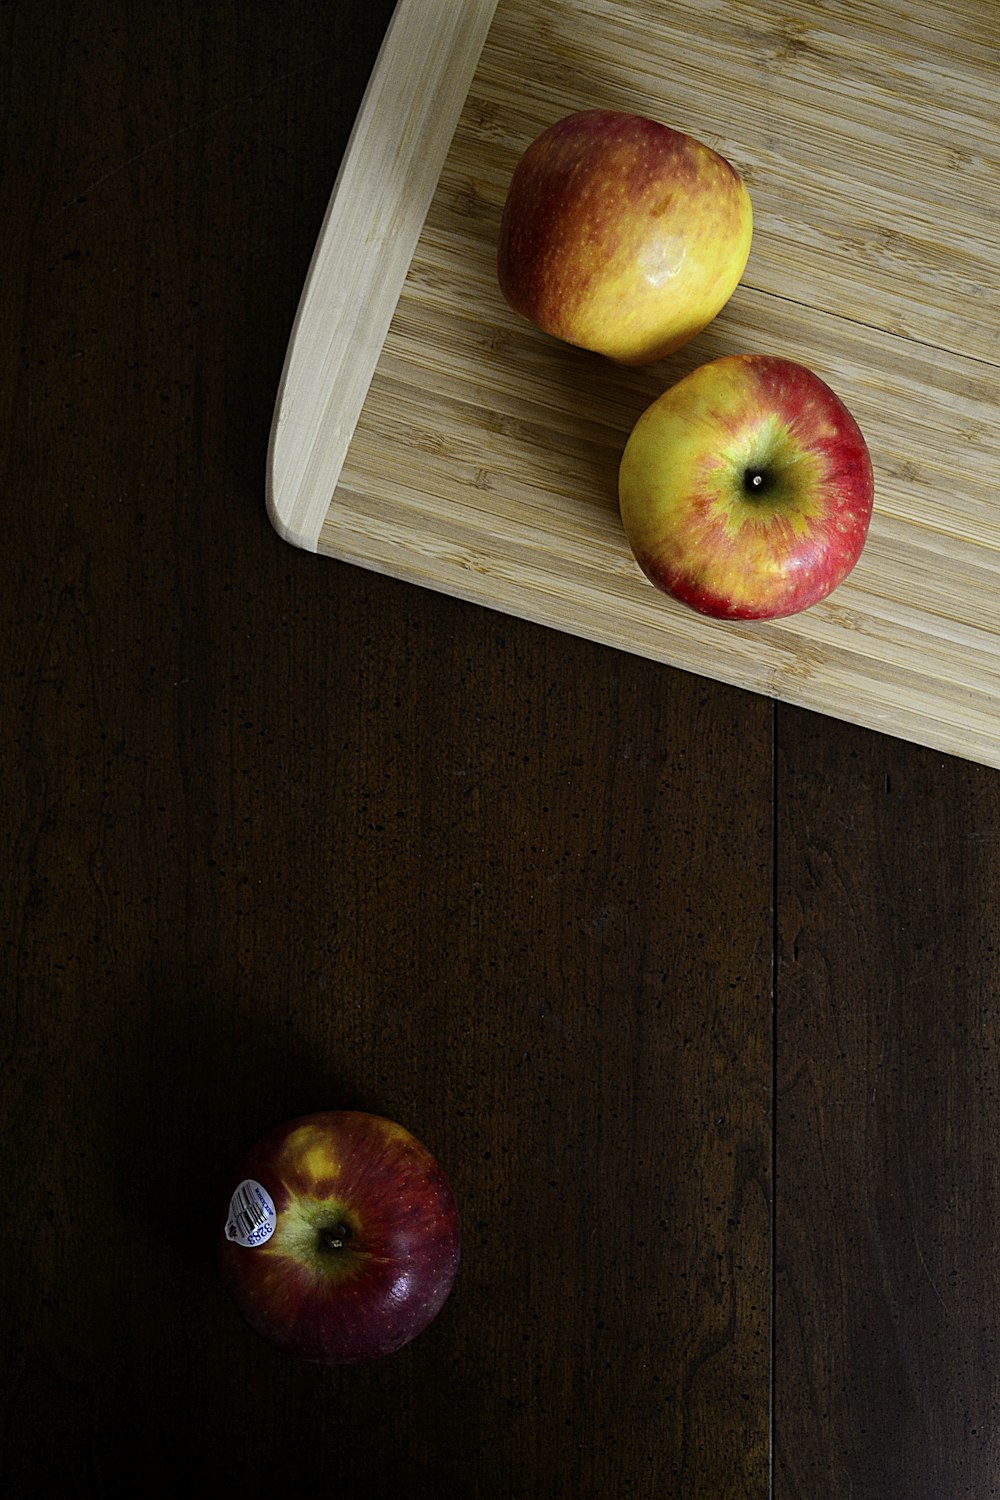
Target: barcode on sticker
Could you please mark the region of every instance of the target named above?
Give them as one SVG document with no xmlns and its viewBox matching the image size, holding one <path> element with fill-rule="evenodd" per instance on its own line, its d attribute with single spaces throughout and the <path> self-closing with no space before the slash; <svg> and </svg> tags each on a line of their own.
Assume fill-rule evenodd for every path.
<svg viewBox="0 0 1000 1500">
<path fill-rule="evenodd" d="M 274 1232 L 276 1221 L 276 1213 L 273 1201 L 264 1187 L 254 1179 L 246 1179 L 240 1183 L 232 1195 L 225 1232 L 228 1239 L 248 1248 L 254 1248 L 266 1242 Z"/>
</svg>

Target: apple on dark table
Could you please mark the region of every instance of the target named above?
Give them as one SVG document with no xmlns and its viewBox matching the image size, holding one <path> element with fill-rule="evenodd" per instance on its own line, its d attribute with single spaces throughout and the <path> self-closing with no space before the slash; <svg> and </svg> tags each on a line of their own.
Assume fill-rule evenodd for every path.
<svg viewBox="0 0 1000 1500">
<path fill-rule="evenodd" d="M 237 1308 L 251 1328 L 281 1350 L 303 1360 L 332 1365 L 358 1365 L 398 1350 L 422 1332 L 439 1312 L 451 1292 L 460 1257 L 459 1221 L 451 1186 L 431 1153 L 405 1127 L 360 1111 L 331 1111 L 302 1116 L 273 1129 L 249 1151 L 231 1176 L 220 1215 L 217 1245 L 220 1273 Z"/>
</svg>

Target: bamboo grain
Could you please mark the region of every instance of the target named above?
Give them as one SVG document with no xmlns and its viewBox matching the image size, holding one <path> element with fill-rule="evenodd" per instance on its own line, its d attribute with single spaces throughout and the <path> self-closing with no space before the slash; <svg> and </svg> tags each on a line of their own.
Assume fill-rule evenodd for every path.
<svg viewBox="0 0 1000 1500">
<path fill-rule="evenodd" d="M 347 449 L 337 454 L 328 375 L 291 343 L 289 361 L 308 405 L 324 400 L 310 454 L 314 491 L 332 498 L 312 512 L 318 551 L 705 675 L 989 764 L 1000 766 L 1000 508 L 997 504 L 1000 317 L 1000 54 L 993 0 L 932 0 L 915 11 L 900 3 L 680 0 L 668 7 L 611 0 L 500 0 L 466 97 L 399 296 L 387 286 L 371 316 L 386 326 Z M 616 464 L 634 420 L 660 390 L 703 361 L 738 349 L 783 354 L 809 365 L 835 388 L 854 412 L 871 445 L 878 489 L 871 533 L 858 567 L 830 599 L 790 621 L 743 625 L 706 621 L 659 595 L 637 572 L 617 516 Z M 551 118 L 591 103 L 640 110 L 687 130 L 726 153 L 747 176 L 755 204 L 756 236 L 745 278 L 729 305 L 703 335 L 658 368 L 630 372 L 541 336 L 506 309 L 495 282 L 495 233 L 508 177 L 523 147 Z M 388 56 L 387 69 L 404 86 L 407 59 Z M 335 317 L 319 289 L 309 317 Z"/>
<path fill-rule="evenodd" d="M 399 0 L 369 83 L 329 203 L 300 302 L 281 379 L 269 443 L 267 491 L 268 513 L 278 532 L 294 545 L 312 549 L 354 430 L 452 135 L 497 0 Z"/>
</svg>

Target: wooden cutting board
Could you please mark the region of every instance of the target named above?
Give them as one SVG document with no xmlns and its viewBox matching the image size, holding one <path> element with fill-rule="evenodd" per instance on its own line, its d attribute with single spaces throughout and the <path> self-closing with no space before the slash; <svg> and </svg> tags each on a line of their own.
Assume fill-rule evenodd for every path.
<svg viewBox="0 0 1000 1500">
<path fill-rule="evenodd" d="M 267 508 L 281 535 L 298 545 L 969 759 L 1000 765 L 1000 10 L 986 0 L 566 0 L 399 0 L 336 184 L 292 333 L 271 435 Z M 653 590 L 636 568 L 619 525 L 616 488 L 618 459 L 634 420 L 662 389 L 705 360 L 740 350 L 786 355 L 815 369 L 854 411 L 871 447 L 878 491 L 869 541 L 853 573 L 829 599 L 789 621 L 736 624 L 705 620 Z M 755 209 L 755 239 L 742 285 L 711 327 L 669 361 L 634 373 L 543 336 L 508 310 L 495 283 L 495 237 L 507 183 L 520 152 L 554 118 L 591 105 L 643 112 L 698 137 L 726 155 L 747 179 Z"/>
</svg>

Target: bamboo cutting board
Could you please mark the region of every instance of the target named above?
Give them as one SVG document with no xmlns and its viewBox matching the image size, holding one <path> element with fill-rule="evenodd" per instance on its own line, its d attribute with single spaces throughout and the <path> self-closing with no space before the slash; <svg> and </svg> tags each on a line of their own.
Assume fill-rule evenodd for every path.
<svg viewBox="0 0 1000 1500">
<path fill-rule="evenodd" d="M 291 543 L 957 755 L 1000 767 L 1000 6 L 985 0 L 607 0 L 399 0 L 334 190 L 292 333 L 270 441 L 267 508 L 277 529 Z M 744 623 L 707 621 L 653 590 L 636 568 L 619 525 L 616 484 L 619 456 L 635 419 L 664 387 L 708 359 L 736 351 L 780 353 L 814 368 L 850 406 L 869 441 L 876 473 L 876 508 L 866 548 L 853 573 L 828 600 L 787 621 Z M 644 372 L 627 371 L 543 336 L 508 310 L 495 283 L 495 238 L 507 183 L 518 157 L 536 133 L 559 116 L 592 105 L 643 112 L 700 138 L 730 159 L 749 183 L 756 233 L 743 284 L 711 327 L 672 358 Z"/>
</svg>

